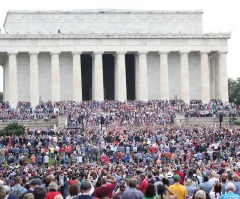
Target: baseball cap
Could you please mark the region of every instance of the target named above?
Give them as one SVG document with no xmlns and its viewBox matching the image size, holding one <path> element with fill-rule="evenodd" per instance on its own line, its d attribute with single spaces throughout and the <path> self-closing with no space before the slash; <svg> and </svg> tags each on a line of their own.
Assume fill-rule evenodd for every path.
<svg viewBox="0 0 240 199">
<path fill-rule="evenodd" d="M 181 168 L 181 166 L 179 164 L 177 167 L 178 172 Z"/>
<path fill-rule="evenodd" d="M 30 179 L 29 185 L 32 186 L 41 185 L 42 183 L 42 182 L 39 178 L 35 178 L 31 180 Z"/>
<path fill-rule="evenodd" d="M 206 194 L 203 190 L 199 190 L 195 193 L 194 198 L 199 199 L 206 199 Z"/>
<path fill-rule="evenodd" d="M 88 190 L 91 189 L 91 186 L 89 182 L 85 181 L 81 183 L 81 185 L 80 189 L 84 190 Z"/>
<path fill-rule="evenodd" d="M 173 178 L 174 182 L 179 182 L 180 180 L 180 176 L 178 175 L 174 175 Z"/>
</svg>

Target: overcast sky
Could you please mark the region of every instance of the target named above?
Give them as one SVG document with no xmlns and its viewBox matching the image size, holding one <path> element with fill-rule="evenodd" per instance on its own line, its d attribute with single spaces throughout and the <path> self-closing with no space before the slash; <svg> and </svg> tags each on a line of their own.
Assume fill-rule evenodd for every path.
<svg viewBox="0 0 240 199">
<path fill-rule="evenodd" d="M 204 12 L 203 17 L 203 32 L 212 32 L 216 33 L 220 32 L 231 32 L 232 36 L 228 42 L 229 48 L 229 53 L 227 54 L 228 70 L 228 76 L 233 78 L 240 77 L 240 68 L 237 60 L 239 60 L 240 36 L 240 13 L 238 4 L 239 0 L 69 0 L 65 1 L 61 0 L 8 0 L 6 1 L 2 1 L 0 5 L 0 29 L 3 29 L 3 25 L 6 14 L 9 9 L 22 10 L 63 10 L 96 9 L 123 9 L 158 10 L 201 10 Z M 3 91 L 3 82 L 2 67 L 0 67 L 0 91 Z"/>
</svg>

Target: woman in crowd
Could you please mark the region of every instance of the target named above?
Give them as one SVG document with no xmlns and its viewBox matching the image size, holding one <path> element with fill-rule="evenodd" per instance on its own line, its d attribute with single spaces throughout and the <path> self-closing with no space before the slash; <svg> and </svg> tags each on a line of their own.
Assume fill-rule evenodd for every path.
<svg viewBox="0 0 240 199">
<path fill-rule="evenodd" d="M 219 199 L 221 195 L 222 186 L 221 185 L 219 182 L 216 182 L 213 186 L 209 194 L 209 195 L 211 199 Z"/>
<path fill-rule="evenodd" d="M 176 199 L 177 195 L 176 197 L 176 194 L 169 189 L 168 188 L 168 186 L 166 185 L 158 185 L 157 189 L 158 195 L 158 199 Z M 172 195 L 169 196 L 165 195 L 166 190 L 167 191 L 170 191 L 168 192 Z"/>
<path fill-rule="evenodd" d="M 78 191 L 79 193 L 78 189 L 79 190 L 77 185 L 74 184 L 70 186 L 69 189 L 69 195 L 65 198 L 67 199 L 71 199 L 77 196 L 78 196 Z"/>
<path fill-rule="evenodd" d="M 146 190 L 144 194 L 144 199 L 157 199 L 156 191 L 155 188 L 154 184 L 150 183 L 149 182 Z"/>
</svg>

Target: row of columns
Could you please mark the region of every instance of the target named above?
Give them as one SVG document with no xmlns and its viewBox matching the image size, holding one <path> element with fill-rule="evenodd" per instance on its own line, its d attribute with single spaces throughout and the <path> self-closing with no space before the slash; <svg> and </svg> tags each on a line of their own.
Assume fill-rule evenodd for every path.
<svg viewBox="0 0 240 199">
<path fill-rule="evenodd" d="M 116 52 L 115 57 L 115 100 L 123 101 L 127 99 L 126 71 L 125 62 L 125 56 L 126 52 Z M 102 56 L 104 52 L 95 52 L 91 55 L 93 56 L 92 79 L 92 99 L 95 100 L 100 101 L 104 100 L 103 71 L 103 65 Z M 136 88 L 138 100 L 148 101 L 148 88 L 147 61 L 147 56 L 148 52 L 138 52 L 138 71 L 137 75 L 138 83 L 138 87 Z M 18 101 L 17 65 L 17 52 L 8 52 L 9 57 L 8 82 L 8 94 L 7 99 L 11 104 L 16 105 Z M 39 88 L 38 65 L 38 56 L 39 52 L 29 52 L 30 58 L 30 101 L 33 105 L 37 105 L 39 100 Z M 51 56 L 51 101 L 60 101 L 60 80 L 59 57 L 60 52 L 50 52 Z M 181 61 L 180 62 L 181 68 L 180 72 L 181 80 L 181 94 L 180 98 L 189 103 L 190 97 L 189 72 L 189 65 L 188 56 L 189 52 L 180 52 Z M 72 52 L 73 60 L 73 101 L 82 101 L 82 90 L 81 67 L 81 63 L 80 56 L 82 52 Z M 203 102 L 208 102 L 210 99 L 210 94 L 209 63 L 208 56 L 209 52 L 200 52 L 201 58 L 201 97 Z M 160 99 L 164 100 L 169 99 L 169 93 L 168 52 L 159 52 L 160 56 L 160 82 L 159 80 L 160 88 Z M 226 52 L 219 52 L 219 76 L 220 98 L 224 101 L 228 101 L 227 67 L 226 62 Z"/>
</svg>

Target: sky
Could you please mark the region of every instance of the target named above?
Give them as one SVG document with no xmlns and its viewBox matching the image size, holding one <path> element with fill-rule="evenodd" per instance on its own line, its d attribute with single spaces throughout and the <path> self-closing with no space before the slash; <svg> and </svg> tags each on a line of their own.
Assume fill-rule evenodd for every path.
<svg viewBox="0 0 240 199">
<path fill-rule="evenodd" d="M 203 32 L 206 33 L 210 32 L 214 33 L 225 32 L 231 32 L 231 37 L 228 41 L 228 52 L 227 56 L 228 72 L 228 77 L 235 78 L 240 76 L 240 68 L 238 63 L 240 43 L 240 25 L 239 21 L 240 17 L 239 4 L 239 0 L 66 0 L 68 1 L 60 0 L 8 0 L 0 3 L 0 29 L 3 29 L 3 25 L 6 14 L 8 10 L 69 10 L 92 9 L 124 9 L 147 10 L 203 10 Z M 3 91 L 3 76 L 2 67 L 0 67 L 0 91 Z"/>
</svg>

